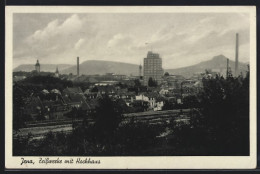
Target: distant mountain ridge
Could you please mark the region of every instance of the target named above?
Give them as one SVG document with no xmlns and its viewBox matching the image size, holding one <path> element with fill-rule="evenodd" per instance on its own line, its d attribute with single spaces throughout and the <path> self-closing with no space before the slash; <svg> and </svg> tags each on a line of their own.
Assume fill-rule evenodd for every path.
<svg viewBox="0 0 260 174">
<path fill-rule="evenodd" d="M 59 71 L 60 71 L 67 68 L 73 66 L 69 64 L 41 64 L 40 67 L 41 71 L 50 72 L 54 72 L 56 71 L 56 67 L 58 67 Z M 35 64 L 23 64 L 13 69 L 14 72 L 21 71 L 30 72 L 34 70 L 35 70 Z"/>
<path fill-rule="evenodd" d="M 171 74 L 175 74 L 182 75 L 187 78 L 192 76 L 195 73 L 205 72 L 206 69 L 210 69 L 214 71 L 226 72 L 227 61 L 227 57 L 226 57 L 223 55 L 218 55 L 209 60 L 205 61 L 199 63 L 194 65 L 181 68 L 171 69 L 165 69 L 164 71 L 169 73 Z M 239 73 L 241 72 L 244 74 L 247 70 L 247 64 L 245 63 L 239 62 Z M 235 69 L 235 61 L 229 60 L 229 67 L 230 67 L 232 72 L 234 73 Z"/>
<path fill-rule="evenodd" d="M 80 69 L 80 74 L 90 75 L 97 74 L 102 74 L 111 73 L 129 75 L 138 75 L 139 70 L 139 66 L 135 64 L 126 63 L 120 62 L 109 61 L 95 60 L 87 60 L 89 61 L 85 61 L 79 65 Z M 62 70 L 61 73 L 67 74 L 71 73 L 76 74 L 76 65 L 75 65 L 68 68 Z"/>
<path fill-rule="evenodd" d="M 90 75 L 97 74 L 102 74 L 111 73 L 129 75 L 139 75 L 139 65 L 127 63 L 110 61 L 96 60 L 89 60 L 81 63 L 80 66 L 80 74 Z M 170 74 L 181 75 L 187 78 L 191 77 L 194 73 L 198 73 L 205 72 L 206 69 L 219 70 L 226 73 L 226 68 L 227 58 L 223 55 L 218 55 L 209 60 L 205 61 L 199 63 L 194 65 L 181 68 L 171 69 L 165 69 L 164 72 L 169 72 Z M 72 73 L 75 75 L 77 70 L 76 65 L 62 64 L 41 64 L 41 71 L 45 71 L 54 72 L 56 71 L 56 67 L 58 66 L 59 72 L 62 74 L 67 74 Z M 34 64 L 24 64 L 26 65 L 21 65 L 15 68 L 13 71 L 25 71 L 29 72 L 35 69 Z M 240 62 L 239 65 L 239 70 L 244 73 L 247 71 L 247 64 Z M 234 73 L 235 62 L 230 59 L 229 64 L 233 73 Z"/>
</svg>

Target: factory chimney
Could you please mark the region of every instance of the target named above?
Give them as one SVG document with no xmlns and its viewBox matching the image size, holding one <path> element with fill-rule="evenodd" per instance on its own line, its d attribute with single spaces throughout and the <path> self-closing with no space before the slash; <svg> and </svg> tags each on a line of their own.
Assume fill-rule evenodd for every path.
<svg viewBox="0 0 260 174">
<path fill-rule="evenodd" d="M 239 69 L 238 71 L 238 67 L 239 59 L 238 61 L 239 55 L 239 35 L 240 34 L 236 33 L 236 43 L 235 58 L 235 76 L 238 76 L 239 71 L 238 73 Z"/>
<path fill-rule="evenodd" d="M 79 78 L 79 57 L 77 57 L 77 75 Z"/>
</svg>

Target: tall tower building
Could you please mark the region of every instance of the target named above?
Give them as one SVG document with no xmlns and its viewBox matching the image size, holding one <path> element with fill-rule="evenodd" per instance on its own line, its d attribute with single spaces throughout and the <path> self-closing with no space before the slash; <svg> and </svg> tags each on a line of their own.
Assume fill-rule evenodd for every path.
<svg viewBox="0 0 260 174">
<path fill-rule="evenodd" d="M 151 78 L 157 82 L 159 84 L 163 83 L 162 82 L 163 71 L 162 66 L 162 60 L 159 55 L 158 53 L 153 53 L 152 51 L 148 51 L 147 56 L 148 57 L 144 58 L 144 85 L 148 85 L 149 78 Z"/>
<path fill-rule="evenodd" d="M 235 76 L 238 76 L 239 71 L 238 67 L 239 59 L 238 61 L 239 55 L 239 35 L 240 34 L 236 33 L 236 42 L 235 57 Z"/>
<path fill-rule="evenodd" d="M 77 75 L 79 78 L 79 57 L 77 57 Z"/>
<path fill-rule="evenodd" d="M 35 65 L 35 69 L 37 73 L 38 72 L 39 74 L 40 70 L 40 64 L 38 59 Z"/>
</svg>

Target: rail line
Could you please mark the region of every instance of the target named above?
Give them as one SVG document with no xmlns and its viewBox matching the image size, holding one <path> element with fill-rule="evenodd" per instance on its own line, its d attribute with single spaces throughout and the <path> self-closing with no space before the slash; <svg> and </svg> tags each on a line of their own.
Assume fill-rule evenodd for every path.
<svg viewBox="0 0 260 174">
<path fill-rule="evenodd" d="M 69 118 L 71 119 L 50 120 L 42 121 L 26 122 L 26 127 L 22 128 L 17 132 L 13 134 L 14 139 L 15 138 L 22 138 L 28 136 L 28 134 L 32 136 L 33 138 L 37 139 L 41 138 L 50 131 L 54 133 L 63 132 L 68 133 L 72 131 L 72 123 L 79 123 L 83 121 L 83 119 L 73 119 Z M 178 110 L 155 111 L 151 111 L 136 113 L 123 114 L 123 118 L 121 123 L 119 124 L 121 125 L 129 123 L 130 121 L 139 122 L 143 122 L 151 124 L 161 124 L 167 122 L 168 122 L 172 119 L 178 119 L 179 121 L 183 120 L 188 122 L 189 118 L 187 115 L 190 111 L 190 109 L 183 109 L 182 111 Z M 88 123 L 93 124 L 94 120 L 90 118 L 86 120 Z"/>
</svg>

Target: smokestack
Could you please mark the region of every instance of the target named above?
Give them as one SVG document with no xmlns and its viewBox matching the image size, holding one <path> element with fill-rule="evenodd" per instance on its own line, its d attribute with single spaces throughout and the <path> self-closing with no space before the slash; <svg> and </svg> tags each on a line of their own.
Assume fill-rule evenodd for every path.
<svg viewBox="0 0 260 174">
<path fill-rule="evenodd" d="M 238 70 L 239 72 L 238 68 L 238 64 L 239 50 L 239 35 L 240 34 L 236 33 L 236 45 L 235 60 L 235 76 L 238 76 Z"/>
<path fill-rule="evenodd" d="M 77 57 L 77 75 L 79 78 L 79 57 Z"/>
<path fill-rule="evenodd" d="M 226 74 L 226 78 L 228 78 L 229 74 L 229 59 L 227 59 L 227 65 Z"/>
</svg>

